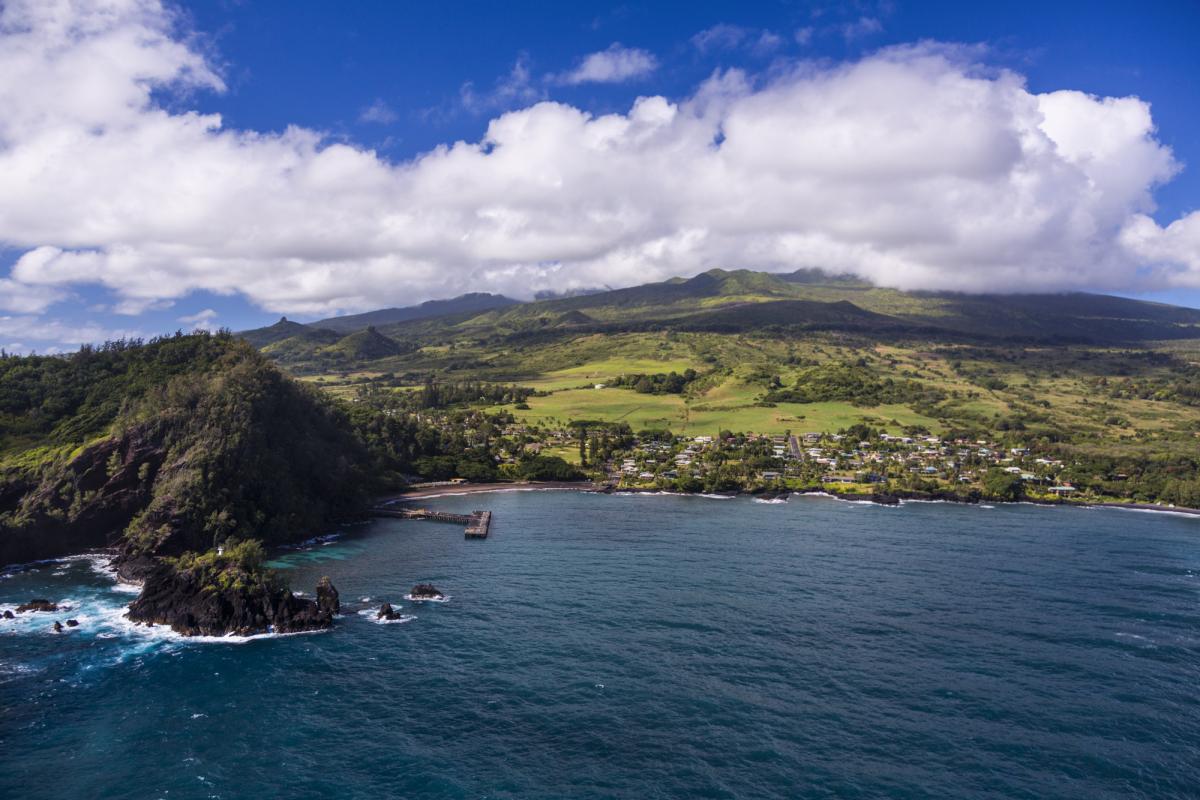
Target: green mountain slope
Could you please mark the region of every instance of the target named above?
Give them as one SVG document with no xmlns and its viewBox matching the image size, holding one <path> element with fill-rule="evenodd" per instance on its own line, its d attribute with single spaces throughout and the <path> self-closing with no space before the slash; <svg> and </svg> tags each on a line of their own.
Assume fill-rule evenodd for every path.
<svg viewBox="0 0 1200 800">
<path fill-rule="evenodd" d="M 0 360 L 3 417 L 0 432 L 0 564 L 57 556 L 87 548 L 118 544 L 129 554 L 173 554 L 206 549 L 226 538 L 243 535 L 275 543 L 310 534 L 326 521 L 357 506 L 370 482 L 367 451 L 355 436 L 347 418 L 319 394 L 290 379 L 246 345 L 228 336 L 198 334 L 82 352 L 68 358 L 12 358 Z"/>
<path fill-rule="evenodd" d="M 309 327 L 324 328 L 343 333 L 357 331 L 370 326 L 379 327 L 419 319 L 480 312 L 507 307 L 520 302 L 504 296 L 486 293 L 468 293 L 452 299 L 428 301 L 415 306 L 399 308 L 389 308 L 359 314 L 334 317 L 316 321 Z"/>
</svg>

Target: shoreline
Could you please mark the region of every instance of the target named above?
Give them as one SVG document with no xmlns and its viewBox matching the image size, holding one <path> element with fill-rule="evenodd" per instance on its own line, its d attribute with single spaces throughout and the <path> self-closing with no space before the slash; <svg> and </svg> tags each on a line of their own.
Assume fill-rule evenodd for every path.
<svg viewBox="0 0 1200 800">
<path fill-rule="evenodd" d="M 547 491 L 551 490 L 593 492 L 603 492 L 606 485 L 587 481 L 550 481 L 532 482 L 501 482 L 474 484 L 469 483 L 419 487 L 412 491 L 389 495 L 378 499 L 375 505 L 386 505 L 394 503 L 443 497 L 507 491 Z"/>
<path fill-rule="evenodd" d="M 742 497 L 775 499 L 792 495 L 824 496 L 850 502 L 866 502 L 888 506 L 899 505 L 904 502 L 947 502 L 965 505 L 992 504 L 1027 504 L 1043 506 L 1060 506 L 1080 508 L 1099 508 L 1156 513 L 1169 513 L 1200 518 L 1200 508 L 1194 508 L 1132 502 L 1086 502 L 1066 500 L 1045 500 L 1027 499 L 1015 501 L 985 500 L 973 501 L 943 496 L 931 496 L 901 492 L 884 495 L 846 493 L 823 489 L 819 490 L 793 490 L 779 493 L 721 492 L 720 497 Z M 616 489 L 610 485 L 586 481 L 576 482 L 545 482 L 464 484 L 422 487 L 412 491 L 384 497 L 377 501 L 378 505 L 446 497 L 510 491 L 572 491 L 619 494 L 668 494 L 680 496 L 713 496 L 709 493 L 670 491 L 646 488 Z"/>
</svg>

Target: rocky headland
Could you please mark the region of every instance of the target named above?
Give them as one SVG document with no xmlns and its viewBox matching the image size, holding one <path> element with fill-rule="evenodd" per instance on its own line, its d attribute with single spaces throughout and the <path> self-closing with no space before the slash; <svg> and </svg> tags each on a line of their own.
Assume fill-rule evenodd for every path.
<svg viewBox="0 0 1200 800">
<path fill-rule="evenodd" d="M 325 629 L 331 626 L 340 609 L 338 592 L 326 576 L 316 587 L 315 599 L 302 598 L 294 594 L 274 571 L 263 566 L 262 546 L 252 540 L 202 555 L 189 554 L 177 559 L 162 559 L 144 575 L 142 592 L 130 606 L 128 616 L 132 621 L 166 625 L 182 635 L 222 636 L 227 634 L 250 635 L 269 632 L 288 633 Z"/>
</svg>

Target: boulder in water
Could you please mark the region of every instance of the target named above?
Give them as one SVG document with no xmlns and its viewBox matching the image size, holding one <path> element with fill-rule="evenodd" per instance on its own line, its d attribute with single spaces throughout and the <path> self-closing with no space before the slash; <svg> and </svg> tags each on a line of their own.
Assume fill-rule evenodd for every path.
<svg viewBox="0 0 1200 800">
<path fill-rule="evenodd" d="M 376 616 L 376 619 L 396 620 L 402 616 L 394 610 L 390 603 L 385 603 L 380 608 Z"/>
<path fill-rule="evenodd" d="M 73 619 L 66 620 L 66 627 L 76 627 L 80 624 L 77 620 Z"/>
<path fill-rule="evenodd" d="M 17 607 L 17 613 L 22 613 L 32 611 L 37 611 L 54 612 L 60 609 L 58 605 L 46 599 L 33 599 L 26 603 L 22 604 Z"/>
<path fill-rule="evenodd" d="M 53 629 L 57 632 L 62 632 L 63 626 L 60 622 L 56 620 L 53 624 Z"/>
<path fill-rule="evenodd" d="M 16 617 L 11 610 L 6 609 L 3 613 L 3 619 L 13 619 Z"/>
<path fill-rule="evenodd" d="M 410 596 L 412 600 L 439 600 L 444 598 L 444 594 L 431 584 L 417 584 L 411 591 Z"/>
</svg>

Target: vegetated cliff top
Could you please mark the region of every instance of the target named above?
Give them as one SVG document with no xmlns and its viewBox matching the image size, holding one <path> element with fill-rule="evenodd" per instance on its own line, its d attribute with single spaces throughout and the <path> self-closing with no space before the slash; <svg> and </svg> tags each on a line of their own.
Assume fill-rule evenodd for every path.
<svg viewBox="0 0 1200 800">
<path fill-rule="evenodd" d="M 345 412 L 317 392 L 289 378 L 247 344 L 226 334 L 198 333 L 84 349 L 72 355 L 0 359 L 0 564 L 52 557 L 99 546 L 120 546 L 129 554 L 173 554 L 206 549 L 233 535 L 278 542 L 306 535 L 325 522 L 358 506 L 371 482 L 367 452 L 355 436 Z"/>
</svg>

